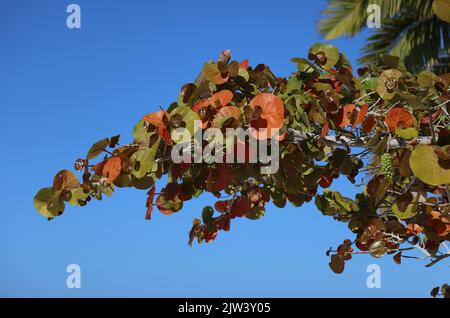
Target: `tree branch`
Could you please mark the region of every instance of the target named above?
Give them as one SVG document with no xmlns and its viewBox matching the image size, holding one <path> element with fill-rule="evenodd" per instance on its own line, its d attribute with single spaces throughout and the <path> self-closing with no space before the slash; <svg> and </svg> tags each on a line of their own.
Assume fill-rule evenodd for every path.
<svg viewBox="0 0 450 318">
<path fill-rule="evenodd" d="M 344 136 L 329 136 L 323 137 L 317 134 L 310 132 L 301 132 L 294 129 L 288 128 L 287 131 L 289 136 L 288 141 L 295 143 L 311 139 L 316 139 L 321 141 L 325 144 L 331 146 L 342 146 L 361 147 L 366 148 L 367 141 L 363 138 L 351 138 Z M 402 139 L 398 138 L 391 138 L 389 141 L 389 148 L 406 148 L 410 144 Z M 431 137 L 419 137 L 414 140 L 414 144 L 431 144 L 432 142 Z M 375 147 L 376 145 L 372 146 Z"/>
</svg>

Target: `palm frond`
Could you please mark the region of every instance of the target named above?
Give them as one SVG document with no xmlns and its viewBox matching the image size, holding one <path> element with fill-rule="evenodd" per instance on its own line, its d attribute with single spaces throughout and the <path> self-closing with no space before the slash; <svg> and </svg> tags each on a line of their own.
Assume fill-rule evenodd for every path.
<svg viewBox="0 0 450 318">
<path fill-rule="evenodd" d="M 375 62 L 380 54 L 385 54 L 390 51 L 390 48 L 401 40 L 401 36 L 405 31 L 409 27 L 415 22 L 415 15 L 410 15 L 406 16 L 404 15 L 399 17 L 383 19 L 381 24 L 381 28 L 375 30 L 373 34 L 367 38 L 367 42 L 362 51 L 362 57 L 357 61 L 361 63 L 370 63 Z"/>
<path fill-rule="evenodd" d="M 367 14 L 366 9 L 368 1 L 366 0 L 342 1 L 336 0 L 330 0 L 326 9 L 322 11 L 323 19 L 320 20 L 318 26 L 319 32 L 327 41 L 341 36 L 351 36 L 361 31 L 365 25 Z"/>
<path fill-rule="evenodd" d="M 419 17 L 415 14 L 404 14 L 396 18 L 386 19 L 382 22 L 382 28 L 377 30 L 373 35 L 368 38 L 368 42 L 363 49 L 363 55 L 358 61 L 362 63 L 374 62 L 380 54 L 389 54 L 399 56 L 404 62 L 408 70 L 415 72 L 437 61 L 438 54 L 442 48 L 441 41 L 446 34 L 448 37 L 448 24 L 439 20 L 436 16 L 432 15 L 425 18 Z M 444 38 L 444 46 L 448 43 L 448 39 Z"/>
</svg>

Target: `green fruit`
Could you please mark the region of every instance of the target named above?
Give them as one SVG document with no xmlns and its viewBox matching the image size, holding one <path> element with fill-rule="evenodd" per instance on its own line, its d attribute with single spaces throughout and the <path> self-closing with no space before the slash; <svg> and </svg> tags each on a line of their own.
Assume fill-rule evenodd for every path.
<svg viewBox="0 0 450 318">
<path fill-rule="evenodd" d="M 387 177 L 392 178 L 393 176 L 393 170 L 391 156 L 389 153 L 384 153 L 381 157 L 381 170 L 383 174 Z"/>
</svg>

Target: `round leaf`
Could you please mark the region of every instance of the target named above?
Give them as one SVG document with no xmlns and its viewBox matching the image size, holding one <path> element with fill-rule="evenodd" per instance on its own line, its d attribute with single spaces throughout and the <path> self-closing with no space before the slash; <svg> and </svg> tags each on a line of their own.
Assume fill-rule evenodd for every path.
<svg viewBox="0 0 450 318">
<path fill-rule="evenodd" d="M 427 145 L 418 145 L 412 152 L 409 161 L 410 167 L 414 174 L 422 181 L 427 184 L 435 186 L 450 183 L 450 168 L 449 161 L 440 160 L 438 156 L 435 151 L 435 146 Z M 436 147 L 437 151 L 441 148 Z"/>
</svg>

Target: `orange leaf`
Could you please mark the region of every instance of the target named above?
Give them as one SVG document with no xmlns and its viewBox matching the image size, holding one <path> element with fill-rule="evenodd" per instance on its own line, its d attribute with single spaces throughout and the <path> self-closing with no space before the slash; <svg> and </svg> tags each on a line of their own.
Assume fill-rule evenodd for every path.
<svg viewBox="0 0 450 318">
<path fill-rule="evenodd" d="M 340 128 L 345 127 L 350 125 L 353 112 L 355 109 L 355 105 L 353 104 L 346 104 L 341 108 L 336 116 L 336 123 Z"/>
<path fill-rule="evenodd" d="M 151 113 L 150 113 L 145 116 L 144 117 L 144 121 L 149 123 L 157 127 L 164 126 L 165 126 L 164 122 L 163 121 L 164 116 L 168 114 L 165 111 L 161 110 Z"/>
<path fill-rule="evenodd" d="M 171 144 L 173 143 L 169 132 L 164 121 L 165 118 L 167 120 L 168 115 L 167 112 L 161 110 L 156 112 L 150 113 L 145 116 L 144 117 L 144 121 L 153 125 L 157 127 L 159 136 L 162 137 L 167 144 Z"/>
<path fill-rule="evenodd" d="M 266 139 L 274 135 L 274 129 L 279 129 L 282 127 L 284 119 L 284 113 L 285 111 L 283 102 L 278 96 L 268 93 L 260 93 L 252 99 L 250 103 L 250 106 L 254 111 L 256 107 L 260 107 L 261 109 L 260 119 L 251 121 L 250 125 L 252 129 L 252 135 L 258 139 Z M 267 134 L 264 134 L 264 129 L 267 129 Z"/>
<path fill-rule="evenodd" d="M 196 112 L 200 111 L 203 107 L 205 107 L 212 106 L 216 108 L 220 108 L 224 106 L 227 106 L 231 101 L 233 97 L 233 93 L 231 91 L 227 90 L 223 90 L 216 93 L 209 98 L 200 100 L 197 103 L 192 106 L 192 110 Z"/>
<path fill-rule="evenodd" d="M 214 94 L 210 99 L 211 105 L 217 108 L 228 105 L 231 101 L 233 98 L 233 94 L 231 91 L 227 90 L 223 90 Z"/>
<path fill-rule="evenodd" d="M 102 174 L 107 177 L 107 183 L 111 183 L 120 175 L 121 171 L 121 158 L 119 157 L 112 157 L 108 159 L 104 165 L 102 170 Z"/>
<path fill-rule="evenodd" d="M 250 60 L 247 59 L 243 60 L 241 63 L 240 61 L 239 67 L 245 69 L 249 68 L 248 67 L 249 61 Z"/>
<path fill-rule="evenodd" d="M 352 130 L 355 129 L 356 126 L 363 121 L 368 111 L 368 104 L 364 104 L 364 105 L 360 107 L 360 109 L 357 114 L 356 118 L 352 125 Z"/>
<path fill-rule="evenodd" d="M 386 124 L 388 128 L 391 132 L 396 130 L 397 127 L 404 128 L 411 127 L 413 124 L 413 117 L 411 113 L 405 109 L 397 107 L 392 109 L 387 113 L 385 120 Z"/>
<path fill-rule="evenodd" d="M 325 122 L 322 128 L 321 135 L 323 137 L 327 136 L 329 132 L 329 127 L 328 120 L 325 120 Z"/>
<path fill-rule="evenodd" d="M 210 100 L 206 99 L 202 99 L 204 100 L 199 100 L 197 103 L 192 106 L 192 110 L 196 112 L 200 111 L 203 107 L 206 107 L 211 105 L 211 104 Z"/>
</svg>

